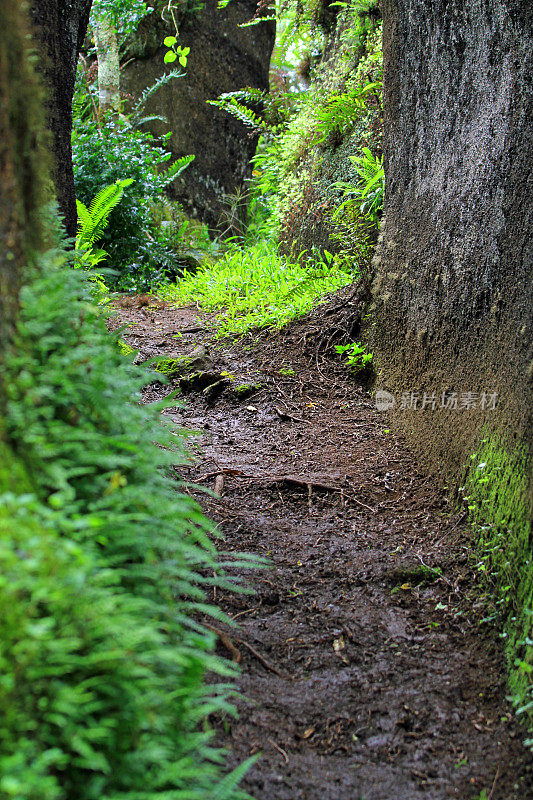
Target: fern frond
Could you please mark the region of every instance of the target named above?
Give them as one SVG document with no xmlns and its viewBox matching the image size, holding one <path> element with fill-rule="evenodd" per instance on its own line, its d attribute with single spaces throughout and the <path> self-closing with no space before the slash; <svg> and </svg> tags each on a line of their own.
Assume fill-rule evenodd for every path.
<svg viewBox="0 0 533 800">
<path fill-rule="evenodd" d="M 91 247 L 101 237 L 108 223 L 109 214 L 120 201 L 126 188 L 133 183 L 133 179 L 122 179 L 100 190 L 91 202 L 89 208 L 77 200 L 78 216 L 78 234 L 76 238 L 76 248 Z"/>
<path fill-rule="evenodd" d="M 165 187 L 169 185 L 173 181 L 194 161 L 196 155 L 187 155 L 176 160 L 167 170 L 160 174 L 162 181 L 162 186 Z"/>
<path fill-rule="evenodd" d="M 142 117 L 146 104 L 152 95 L 157 92 L 160 88 L 168 83 L 172 80 L 184 77 L 186 73 L 178 69 L 174 69 L 169 72 L 162 75 L 150 86 L 143 91 L 134 107 L 130 117 L 130 123 L 132 127 L 137 127 L 143 122 Z"/>
<path fill-rule="evenodd" d="M 91 223 L 91 215 L 89 211 L 85 205 L 80 201 L 76 199 L 76 203 L 78 220 L 78 226 L 83 227 Z"/>
</svg>

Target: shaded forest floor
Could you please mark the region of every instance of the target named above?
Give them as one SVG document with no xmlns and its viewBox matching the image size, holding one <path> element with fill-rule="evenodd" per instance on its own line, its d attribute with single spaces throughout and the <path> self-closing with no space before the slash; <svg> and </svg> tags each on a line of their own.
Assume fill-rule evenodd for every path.
<svg viewBox="0 0 533 800">
<path fill-rule="evenodd" d="M 481 622 L 486 610 L 476 598 L 470 554 L 470 532 L 462 516 L 454 513 L 431 477 L 420 473 L 405 444 L 388 429 L 386 416 L 375 409 L 371 397 L 338 361 L 323 354 L 324 334 L 346 319 L 350 306 L 348 289 L 324 306 L 280 332 L 215 342 L 195 308 L 178 309 L 146 298 L 121 300 L 114 325 L 131 325 L 122 336 L 145 359 L 154 356 L 177 359 L 192 352 L 197 378 L 175 375 L 168 386 L 156 383 L 146 388 L 146 401 L 162 398 L 181 383 L 185 405 L 166 411 L 178 428 L 202 431 L 194 445 L 191 466 L 179 469 L 179 477 L 216 491 L 217 497 L 195 492 L 207 515 L 218 524 L 226 550 L 255 553 L 270 558 L 273 568 L 246 576 L 257 594 L 233 595 L 218 591 L 214 599 L 240 626 L 236 630 L 217 623 L 220 653 L 241 663 L 239 720 L 217 721 L 219 742 L 229 749 L 233 766 L 254 753 L 263 753 L 242 784 L 258 800 L 423 800 L 486 798 L 492 800 L 525 800 L 533 795 L 533 767 L 505 696 L 505 664 L 496 631 Z"/>
</svg>

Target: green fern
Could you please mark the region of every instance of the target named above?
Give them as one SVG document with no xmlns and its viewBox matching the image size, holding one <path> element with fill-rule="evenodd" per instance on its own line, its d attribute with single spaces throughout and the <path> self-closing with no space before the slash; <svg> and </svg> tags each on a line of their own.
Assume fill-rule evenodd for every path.
<svg viewBox="0 0 533 800">
<path fill-rule="evenodd" d="M 262 135 L 270 142 L 285 126 L 289 112 L 289 108 L 283 108 L 283 98 L 276 97 L 265 91 L 252 87 L 247 87 L 240 90 L 221 94 L 216 100 L 206 101 L 210 104 L 228 113 L 256 133 Z"/>
<path fill-rule="evenodd" d="M 373 224 L 377 224 L 382 211 L 384 199 L 384 182 L 385 178 L 382 158 L 375 157 L 368 148 L 363 147 L 361 156 L 350 156 L 350 159 L 354 164 L 359 176 L 357 184 L 341 181 L 332 184 L 331 188 L 342 190 L 344 199 L 334 212 L 333 219 L 337 219 L 348 210 L 354 207 Z"/>
<path fill-rule="evenodd" d="M 179 176 L 195 159 L 195 155 L 188 155 L 180 158 L 173 162 L 171 166 L 165 171 L 159 174 L 163 181 L 163 187 L 167 186 Z"/>
<path fill-rule="evenodd" d="M 178 69 L 174 69 L 169 72 L 162 75 L 158 78 L 148 87 L 142 92 L 129 117 L 129 123 L 133 128 L 137 128 L 150 121 L 157 120 L 167 122 L 166 118 L 158 115 L 148 116 L 143 116 L 146 105 L 149 99 L 163 86 L 173 80 L 184 77 L 186 73 Z"/>
<path fill-rule="evenodd" d="M 359 116 L 367 112 L 366 103 L 366 97 L 378 90 L 381 86 L 381 82 L 373 82 L 365 85 L 356 87 L 350 91 L 331 97 L 325 107 L 318 112 L 319 126 L 317 131 L 320 137 L 316 143 L 323 143 L 332 131 L 337 130 L 344 134 L 350 130 Z"/>
<path fill-rule="evenodd" d="M 80 201 L 76 201 L 78 216 L 78 233 L 76 239 L 76 249 L 90 249 L 102 237 L 103 233 L 109 222 L 109 215 L 122 198 L 125 189 L 133 183 L 133 179 L 125 179 L 117 181 L 98 192 L 88 207 Z"/>
</svg>

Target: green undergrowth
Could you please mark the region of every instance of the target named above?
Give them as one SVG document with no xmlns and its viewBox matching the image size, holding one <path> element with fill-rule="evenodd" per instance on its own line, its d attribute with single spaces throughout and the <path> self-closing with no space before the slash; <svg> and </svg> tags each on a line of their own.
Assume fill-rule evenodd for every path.
<svg viewBox="0 0 533 800">
<path fill-rule="evenodd" d="M 479 557 L 478 568 L 486 580 L 492 602 L 495 608 L 494 614 L 504 622 L 504 635 L 510 671 L 510 690 L 519 717 L 523 718 L 533 733 L 533 543 L 531 523 L 531 504 L 528 479 L 530 463 L 526 454 L 520 450 L 513 452 L 494 436 L 487 436 L 482 439 L 476 452 L 471 455 L 471 462 L 463 491 L 473 524 Z M 533 737 L 526 741 L 533 750 Z"/>
<path fill-rule="evenodd" d="M 161 287 L 159 295 L 181 305 L 195 301 L 204 311 L 219 311 L 213 324 L 219 337 L 234 334 L 241 334 L 253 328 L 278 328 L 304 314 L 317 304 L 325 294 L 335 291 L 354 280 L 354 267 L 348 260 L 326 254 L 324 261 L 317 255 L 307 260 L 304 253 L 294 261 L 281 257 L 273 247 L 259 244 L 245 249 L 233 249 L 213 264 L 205 267 L 194 274 L 188 273 L 175 285 Z"/>
<path fill-rule="evenodd" d="M 141 389 L 152 376 L 121 353 L 115 337 L 107 332 L 102 311 L 93 305 L 81 271 L 65 268 L 65 253 L 60 249 L 43 256 L 33 279 L 22 289 L 20 318 L 13 349 L 4 362 L 3 386 L 7 399 L 0 425 L 0 794 L 1 800 L 136 800 L 245 798 L 237 786 L 247 763 L 230 775 L 224 775 L 224 754 L 213 746 L 207 719 L 212 714 L 232 714 L 231 697 L 235 666 L 214 654 L 215 636 L 199 622 L 202 616 L 225 617 L 206 601 L 206 590 L 214 585 L 237 588 L 223 569 L 211 538 L 212 528 L 195 501 L 177 490 L 166 474 L 188 458 L 183 441 L 160 422 L 161 405 L 146 407 L 139 403 Z M 207 672 L 218 675 L 216 686 L 205 685 Z M 233 562 L 243 568 L 252 564 L 244 555 Z"/>
</svg>

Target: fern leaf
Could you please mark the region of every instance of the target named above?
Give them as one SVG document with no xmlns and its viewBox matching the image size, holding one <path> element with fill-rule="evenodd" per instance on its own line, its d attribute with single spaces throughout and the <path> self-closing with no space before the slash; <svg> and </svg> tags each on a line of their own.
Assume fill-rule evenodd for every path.
<svg viewBox="0 0 533 800">
<path fill-rule="evenodd" d="M 163 186 L 167 186 L 179 176 L 195 159 L 195 155 L 187 155 L 176 160 L 166 171 L 161 174 L 163 181 Z"/>
<path fill-rule="evenodd" d="M 100 190 L 91 202 L 89 208 L 77 200 L 78 216 L 78 234 L 76 240 L 76 248 L 85 247 L 89 248 L 100 239 L 108 223 L 109 214 L 122 198 L 125 188 L 133 183 L 133 179 L 123 179 Z"/>
</svg>

